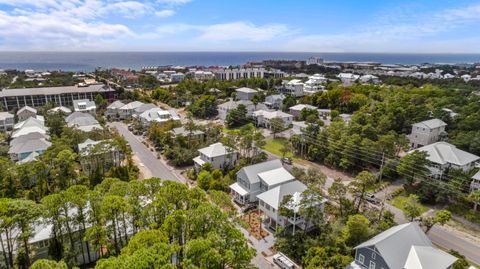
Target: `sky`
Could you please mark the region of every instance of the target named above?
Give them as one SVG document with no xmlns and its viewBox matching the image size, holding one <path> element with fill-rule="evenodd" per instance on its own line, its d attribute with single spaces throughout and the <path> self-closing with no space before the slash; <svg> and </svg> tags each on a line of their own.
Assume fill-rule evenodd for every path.
<svg viewBox="0 0 480 269">
<path fill-rule="evenodd" d="M 390 53 L 480 53 L 480 1 L 451 0 L 348 0 L 170 0 L 0 0 L 0 51 L 277 51 L 300 52 L 367 52 Z"/>
</svg>

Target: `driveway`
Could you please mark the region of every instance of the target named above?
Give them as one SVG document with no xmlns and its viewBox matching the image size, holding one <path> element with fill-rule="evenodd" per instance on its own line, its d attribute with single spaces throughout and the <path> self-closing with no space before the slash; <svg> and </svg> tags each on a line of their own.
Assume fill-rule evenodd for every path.
<svg viewBox="0 0 480 269">
<path fill-rule="evenodd" d="M 152 177 L 157 177 L 162 179 L 167 180 L 175 181 L 183 183 L 180 177 L 175 174 L 170 167 L 163 163 L 161 160 L 157 159 L 156 152 L 153 152 L 143 144 L 139 138 L 131 133 L 128 129 L 127 125 L 123 123 L 119 122 L 108 123 L 108 126 L 117 129 L 120 134 L 125 138 L 130 145 L 132 152 L 138 159 L 144 167 L 149 170 Z"/>
</svg>

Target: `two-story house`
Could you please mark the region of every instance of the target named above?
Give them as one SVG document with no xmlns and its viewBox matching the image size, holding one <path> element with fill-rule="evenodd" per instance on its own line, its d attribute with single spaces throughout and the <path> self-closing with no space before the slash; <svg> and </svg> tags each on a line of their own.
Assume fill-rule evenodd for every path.
<svg viewBox="0 0 480 269">
<path fill-rule="evenodd" d="M 214 169 L 223 169 L 233 167 L 236 163 L 238 159 L 238 152 L 231 148 L 225 146 L 221 143 L 214 143 L 207 147 L 199 149 L 198 152 L 201 154 L 193 159 L 195 165 L 195 169 L 199 169 L 206 163 L 210 163 Z"/>
<path fill-rule="evenodd" d="M 411 151 L 409 153 L 416 151 L 422 151 L 428 154 L 427 159 L 432 163 L 429 167 L 432 176 L 439 177 L 441 178 L 449 169 L 460 169 L 465 172 L 471 171 L 475 166 L 477 161 L 480 160 L 480 157 L 465 151 L 461 150 L 457 148 L 453 145 L 446 142 L 435 142 L 437 143 L 430 144 Z"/>
<path fill-rule="evenodd" d="M 118 100 L 116 100 L 108 106 L 107 106 L 106 110 L 104 114 L 106 117 L 115 118 L 119 118 L 120 116 L 119 109 L 125 105 L 124 103 Z"/>
<path fill-rule="evenodd" d="M 228 114 L 231 110 L 236 109 L 240 104 L 245 106 L 246 110 L 247 110 L 246 115 L 248 117 L 252 116 L 253 112 L 255 111 L 257 107 L 259 108 L 263 105 L 264 108 L 266 106 L 262 104 L 254 105 L 255 104 L 251 101 L 247 100 L 242 100 L 236 101 L 230 100 L 226 102 L 219 105 L 218 105 L 217 109 L 218 113 L 218 117 L 222 120 L 225 120 Z"/>
<path fill-rule="evenodd" d="M 257 126 L 265 127 L 266 128 L 271 129 L 272 127 L 271 121 L 275 118 L 279 118 L 283 120 L 283 124 L 282 128 L 288 128 L 292 123 L 293 119 L 293 115 L 277 110 L 276 111 L 258 110 L 253 112 L 252 116 Z"/>
<path fill-rule="evenodd" d="M 298 104 L 289 108 L 289 110 L 290 114 L 294 116 L 297 120 L 298 119 L 301 117 L 302 110 L 305 109 L 317 110 L 317 107 L 311 105 L 305 104 Z"/>
<path fill-rule="evenodd" d="M 73 100 L 73 105 L 75 113 L 76 112 L 83 112 L 88 113 L 94 116 L 95 116 L 96 112 L 96 105 L 94 101 L 91 101 L 87 99 L 82 99 L 78 100 Z"/>
<path fill-rule="evenodd" d="M 118 109 L 118 114 L 120 119 L 125 119 L 129 118 L 133 116 L 135 112 L 135 110 L 142 106 L 145 103 L 143 103 L 139 101 L 133 101 L 119 108 Z"/>
<path fill-rule="evenodd" d="M 253 96 L 258 93 L 258 91 L 250 88 L 244 87 L 234 90 L 236 91 L 236 100 L 252 100 Z"/>
<path fill-rule="evenodd" d="M 0 131 L 5 131 L 12 130 L 14 125 L 14 115 L 10 113 L 6 112 L 0 112 Z"/>
<path fill-rule="evenodd" d="M 31 117 L 35 118 L 37 115 L 37 111 L 36 109 L 29 106 L 25 106 L 20 109 L 16 112 L 18 122 L 21 122 L 26 120 Z"/>
<path fill-rule="evenodd" d="M 78 144 L 78 149 L 80 156 L 80 162 L 83 170 L 86 175 L 90 175 L 96 171 L 98 171 L 103 174 L 107 172 L 112 166 L 119 166 L 121 162 L 122 157 L 120 152 L 117 147 L 112 144 L 110 140 L 95 141 L 88 138 L 85 142 Z"/>
<path fill-rule="evenodd" d="M 408 137 L 412 148 L 416 148 L 428 145 L 437 142 L 446 138 L 448 136 L 444 128 L 448 125 L 440 119 L 432 119 L 413 124 L 411 133 Z"/>
<path fill-rule="evenodd" d="M 282 93 L 296 97 L 300 97 L 304 95 L 304 83 L 300 80 L 298 79 L 294 79 L 289 81 L 287 80 L 286 80 L 282 82 L 282 87 L 280 90 Z"/>
<path fill-rule="evenodd" d="M 434 248 L 431 242 L 417 223 L 412 222 L 395 226 L 379 234 L 367 241 L 355 247 L 355 260 L 345 269 L 417 269 L 421 268 L 428 269 L 450 269 L 457 258 L 441 250 Z"/>
<path fill-rule="evenodd" d="M 280 227 L 291 229 L 294 235 L 297 228 L 307 231 L 314 227 L 313 222 L 304 218 L 301 214 L 300 210 L 302 206 L 307 206 L 302 204 L 303 194 L 307 187 L 299 181 L 293 180 L 282 184 L 278 184 L 274 187 L 262 193 L 257 196 L 259 203 L 259 208 L 266 218 L 266 222 L 270 229 L 277 230 L 279 225 Z M 287 196 L 291 198 L 283 205 L 293 214 L 290 216 L 285 216 L 280 213 L 281 206 Z M 324 207 L 324 203 L 328 200 L 324 199 L 319 203 L 311 206 L 319 207 L 323 212 Z"/>
<path fill-rule="evenodd" d="M 205 132 L 204 132 L 200 130 L 188 130 L 183 126 L 175 128 L 174 128 L 170 131 L 175 138 L 182 137 L 186 137 L 184 138 L 191 139 L 197 141 L 201 141 L 203 140 L 205 136 Z"/>
<path fill-rule="evenodd" d="M 282 107 L 283 101 L 285 98 L 286 97 L 282 94 L 277 94 L 273 95 L 270 95 L 265 97 L 265 101 L 262 103 L 265 104 L 268 108 L 273 109 L 278 109 Z"/>
<path fill-rule="evenodd" d="M 295 180 L 293 176 L 288 171 L 284 169 L 280 160 L 277 159 L 244 167 L 237 172 L 237 182 L 230 185 L 231 192 L 234 198 L 234 200 L 240 204 L 247 204 L 257 202 L 257 195 L 263 192 L 271 189 L 281 184 Z"/>
</svg>

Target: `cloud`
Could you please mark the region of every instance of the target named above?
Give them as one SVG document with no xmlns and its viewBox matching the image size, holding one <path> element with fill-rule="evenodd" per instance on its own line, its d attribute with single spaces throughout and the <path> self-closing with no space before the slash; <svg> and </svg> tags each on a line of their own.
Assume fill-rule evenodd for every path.
<svg viewBox="0 0 480 269">
<path fill-rule="evenodd" d="M 246 40 L 253 41 L 261 41 L 270 40 L 279 36 L 284 35 L 288 33 L 288 27 L 283 24 L 276 24 L 256 25 L 252 23 L 240 21 L 236 22 L 210 25 L 200 30 L 203 32 L 199 38 L 203 40 L 214 41 Z"/>
<path fill-rule="evenodd" d="M 157 0 L 157 3 L 167 5 L 183 5 L 188 3 L 192 1 L 190 0 Z"/>
<path fill-rule="evenodd" d="M 349 52 L 422 52 L 426 53 L 439 52 L 478 52 L 478 50 L 466 44 L 474 44 L 474 41 L 480 38 L 448 38 L 449 34 L 463 27 L 467 27 L 480 20 L 480 4 L 460 8 L 441 10 L 432 14 L 423 14 L 412 9 L 387 12 L 369 24 L 352 27 L 351 31 L 335 34 L 312 34 L 297 36 L 291 39 L 283 46 L 282 50 L 297 51 Z"/>
<path fill-rule="evenodd" d="M 164 9 L 166 10 L 162 10 L 155 12 L 155 15 L 159 17 L 169 17 L 174 15 L 175 13 L 175 11 L 170 9 Z"/>
<path fill-rule="evenodd" d="M 179 24 L 170 24 L 161 26 L 157 28 L 156 32 L 160 34 L 178 34 L 182 32 L 191 31 L 196 32 L 196 39 L 210 42 L 233 41 L 240 40 L 254 42 L 265 41 L 273 39 L 277 37 L 290 34 L 289 28 L 283 24 L 276 24 L 256 25 L 250 22 L 238 21 L 239 22 L 234 22 L 219 24 L 205 25 Z"/>
</svg>

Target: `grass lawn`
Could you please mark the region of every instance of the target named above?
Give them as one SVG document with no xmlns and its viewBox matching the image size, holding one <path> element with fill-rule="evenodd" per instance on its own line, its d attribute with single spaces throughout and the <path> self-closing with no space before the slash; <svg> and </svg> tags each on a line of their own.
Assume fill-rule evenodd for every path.
<svg viewBox="0 0 480 269">
<path fill-rule="evenodd" d="M 390 201 L 390 204 L 400 209 L 405 213 L 404 205 L 407 199 L 407 195 L 406 197 L 405 194 L 402 194 L 395 197 L 395 198 Z M 422 205 L 420 205 L 420 209 L 421 213 L 422 214 L 428 211 L 429 209 L 426 207 Z"/>
<path fill-rule="evenodd" d="M 263 149 L 270 152 L 271 153 L 279 156 L 280 157 L 284 156 L 283 155 L 282 151 L 284 147 L 285 144 L 288 143 L 286 139 L 282 138 L 278 138 L 274 139 L 267 139 L 266 142 L 265 146 L 263 146 Z M 292 152 L 288 152 L 285 156 L 294 159 L 298 159 L 294 157 Z"/>
</svg>

